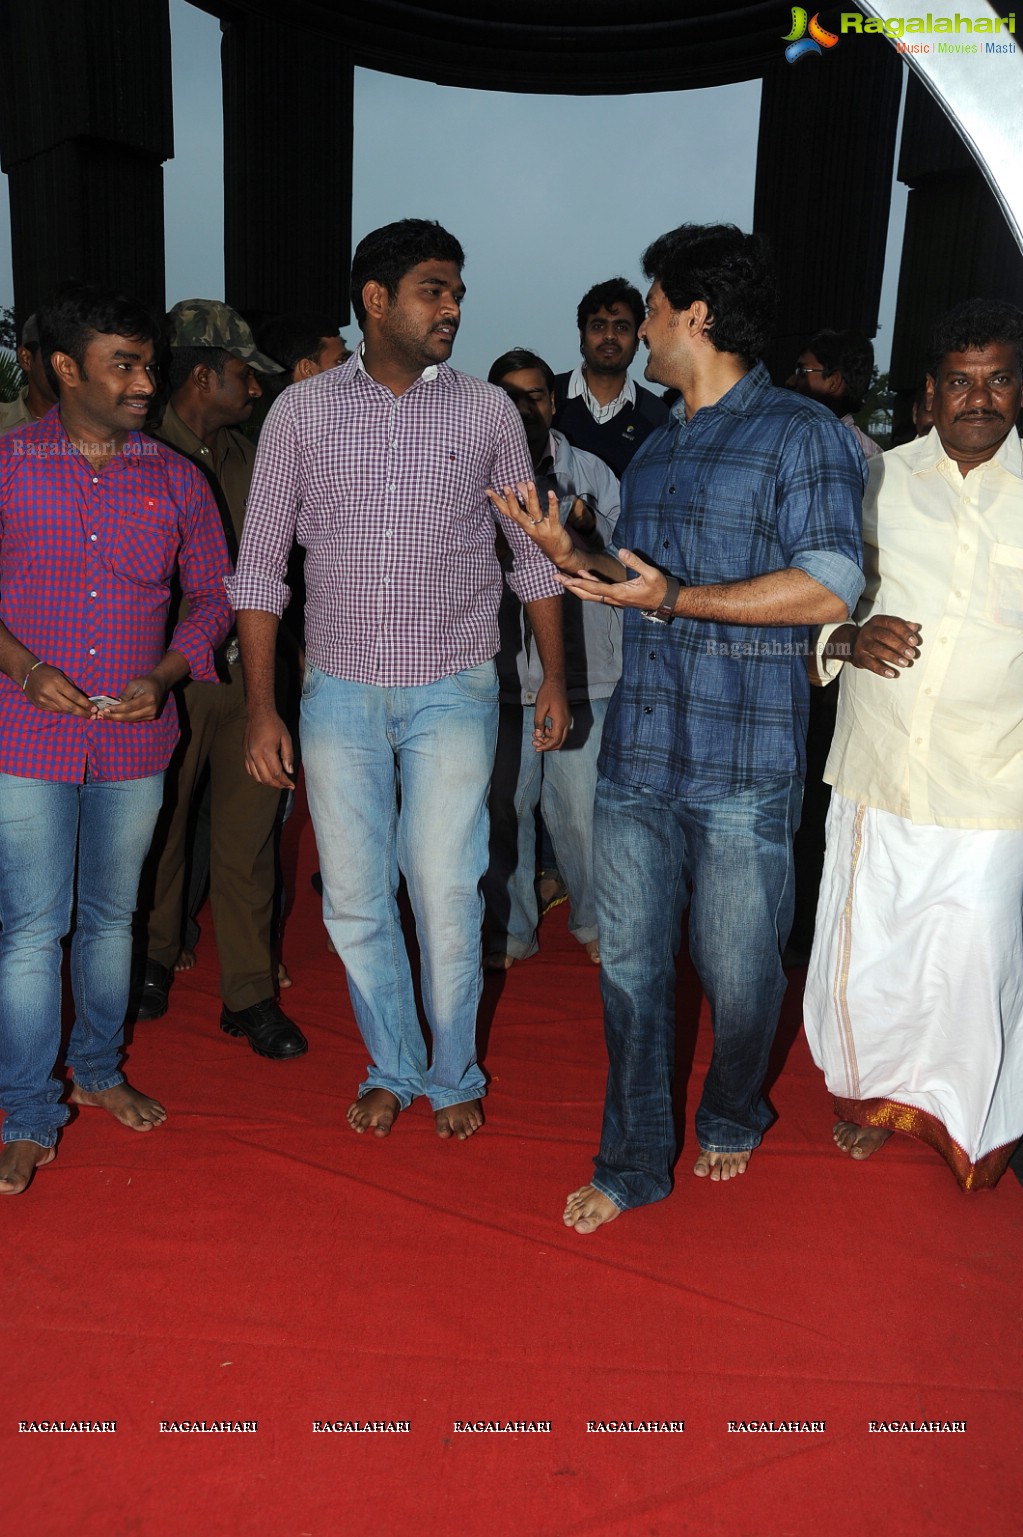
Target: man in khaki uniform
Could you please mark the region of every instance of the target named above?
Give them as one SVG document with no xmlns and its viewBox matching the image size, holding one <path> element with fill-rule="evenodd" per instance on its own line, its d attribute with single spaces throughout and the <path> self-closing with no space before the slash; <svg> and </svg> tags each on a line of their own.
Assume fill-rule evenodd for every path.
<svg viewBox="0 0 1023 1537">
<path fill-rule="evenodd" d="M 0 436 L 26 423 L 34 421 L 44 416 L 57 401 L 46 375 L 41 352 L 37 319 L 34 313 L 26 320 L 16 354 L 18 363 L 28 381 L 13 401 L 0 403 Z"/>
<path fill-rule="evenodd" d="M 181 689 L 182 744 L 167 774 L 164 808 L 150 858 L 151 903 L 148 918 L 147 958 L 139 1018 L 157 1018 L 166 1011 L 173 969 L 181 951 L 189 860 L 189 836 L 196 791 L 206 767 L 210 773 L 210 896 L 221 971 L 222 1027 L 229 1034 L 246 1037 L 256 1053 L 279 1060 L 306 1052 L 306 1039 L 278 1006 L 270 947 L 275 874 L 274 832 L 281 794 L 250 779 L 244 768 L 245 694 L 234 631 L 218 653 L 219 684 L 189 682 Z M 248 323 L 222 302 L 189 299 L 175 306 L 168 317 L 170 398 L 157 435 L 204 471 L 218 502 L 232 559 L 236 556 L 255 454 L 252 444 L 238 429 L 262 393 L 253 371 L 278 372 L 278 366 L 257 350 Z"/>
</svg>

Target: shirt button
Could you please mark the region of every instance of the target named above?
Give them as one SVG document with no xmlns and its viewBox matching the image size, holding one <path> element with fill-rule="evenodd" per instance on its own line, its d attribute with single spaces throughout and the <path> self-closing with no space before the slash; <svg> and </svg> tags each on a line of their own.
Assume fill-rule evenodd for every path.
<svg viewBox="0 0 1023 1537">
<path fill-rule="evenodd" d="M 95 477 L 92 477 L 92 483 L 94 484 L 98 484 L 98 477 L 93 476 Z"/>
<path fill-rule="evenodd" d="M 654 651 L 649 652 L 649 660 L 655 660 L 657 655 L 658 654 Z"/>
<path fill-rule="evenodd" d="M 674 496 L 676 489 L 674 484 L 668 487 L 668 493 Z"/>
<path fill-rule="evenodd" d="M 963 552 L 969 552 L 970 547 L 967 543 L 963 543 L 961 547 Z"/>
<path fill-rule="evenodd" d="M 390 578 L 386 576 L 383 580 L 383 585 L 390 585 Z"/>
<path fill-rule="evenodd" d="M 667 539 L 663 541 L 663 548 L 668 550 L 669 546 L 669 542 Z"/>
<path fill-rule="evenodd" d="M 947 637 L 944 636 L 940 637 L 940 644 L 947 644 Z"/>
<path fill-rule="evenodd" d="M 96 653 L 96 648 L 89 648 L 89 655 L 94 656 Z"/>
<path fill-rule="evenodd" d="M 916 745 L 923 745 L 923 738 L 919 736 L 916 740 Z"/>
<path fill-rule="evenodd" d="M 90 592 L 90 597 L 92 598 L 96 598 L 97 596 L 97 592 L 98 591 L 94 590 Z"/>
<path fill-rule="evenodd" d="M 90 539 L 92 542 L 96 542 L 98 536 L 94 533 L 90 535 Z"/>
<path fill-rule="evenodd" d="M 926 695 L 931 695 L 933 691 L 931 687 L 927 687 L 924 691 Z"/>
<path fill-rule="evenodd" d="M 393 536 L 393 531 L 389 529 L 385 531 L 385 537 L 389 539 Z"/>
<path fill-rule="evenodd" d="M 652 711 L 652 707 L 646 706 L 643 711 L 644 715 L 649 715 Z"/>
</svg>

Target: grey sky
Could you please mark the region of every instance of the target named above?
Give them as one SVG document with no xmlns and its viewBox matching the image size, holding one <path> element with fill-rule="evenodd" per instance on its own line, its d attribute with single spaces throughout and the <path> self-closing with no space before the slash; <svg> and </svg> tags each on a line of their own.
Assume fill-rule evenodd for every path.
<svg viewBox="0 0 1023 1537">
<path fill-rule="evenodd" d="M 457 235 L 466 250 L 467 300 L 453 362 L 469 372 L 484 373 L 495 356 L 512 345 L 528 346 L 544 355 L 556 370 L 573 366 L 578 354 L 574 307 L 589 284 L 621 272 L 643 288 L 640 259 L 643 247 L 664 230 L 682 221 L 730 220 L 748 229 L 752 220 L 760 82 L 700 91 L 605 98 L 532 96 L 454 90 L 359 69 L 356 74 L 353 237 L 404 215 L 437 218 Z M 223 182 L 219 23 L 181 0 L 171 0 L 176 157 L 165 168 L 168 304 L 186 297 L 219 297 L 223 294 L 222 209 L 216 188 Z M 896 184 L 878 351 L 880 365 L 887 364 L 906 192 Z M 0 176 L 0 304 L 13 301 L 6 179 Z M 209 196 L 197 201 L 196 185 Z"/>
</svg>

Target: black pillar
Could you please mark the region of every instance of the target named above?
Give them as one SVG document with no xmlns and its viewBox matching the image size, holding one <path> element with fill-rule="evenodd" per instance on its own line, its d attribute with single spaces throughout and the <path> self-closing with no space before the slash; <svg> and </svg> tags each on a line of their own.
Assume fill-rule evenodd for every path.
<svg viewBox="0 0 1023 1537">
<path fill-rule="evenodd" d="M 887 234 L 903 66 L 885 38 L 867 36 L 791 65 L 780 61 L 763 77 L 754 226 L 772 241 L 780 286 L 777 333 L 767 361 L 776 380 L 785 380 L 805 340 L 821 327 L 857 328 L 871 338 L 876 334 Z"/>
<path fill-rule="evenodd" d="M 348 321 L 348 281 L 350 265 L 354 71 L 350 56 L 333 41 L 303 28 L 297 21 L 240 13 L 222 21 L 223 41 L 225 206 L 225 298 L 250 320 L 289 310 L 325 309 L 340 325 Z"/>
<path fill-rule="evenodd" d="M 1023 257 L 995 198 L 954 126 L 915 75 L 908 84 L 898 177 L 910 187 L 891 366 L 891 386 L 897 394 L 894 425 L 897 434 L 911 434 L 909 415 L 915 390 L 925 377 L 928 334 L 933 321 L 957 302 L 976 296 L 1009 301 L 1023 308 Z"/>
<path fill-rule="evenodd" d="M 47 299 L 61 279 L 72 276 L 109 284 L 161 312 L 164 306 L 164 227 L 162 162 L 173 154 L 170 35 L 167 0 L 49 0 L 0 6 L 0 54 L 7 62 L 0 100 L 0 163 L 9 178 L 15 306 L 20 323 Z"/>
</svg>

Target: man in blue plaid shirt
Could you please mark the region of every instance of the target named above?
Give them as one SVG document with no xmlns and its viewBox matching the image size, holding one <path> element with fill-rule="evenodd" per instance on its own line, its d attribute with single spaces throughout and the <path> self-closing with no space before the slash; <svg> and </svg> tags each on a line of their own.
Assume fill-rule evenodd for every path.
<svg viewBox="0 0 1023 1537">
<path fill-rule="evenodd" d="M 696 1175 L 723 1182 L 743 1172 L 772 1116 L 761 1091 L 785 986 L 781 957 L 793 914 L 792 838 L 799 820 L 809 693 L 806 659 L 810 628 L 850 614 L 862 589 L 860 519 L 866 464 L 852 435 L 820 404 L 773 386 L 760 355 L 774 317 L 774 286 L 769 255 L 761 239 L 729 226 L 682 226 L 656 240 L 643 256 L 650 287 L 641 335 L 650 351 L 644 376 L 682 392 L 667 425 L 646 439 L 624 475 L 616 553 L 585 556 L 569 545 L 554 509 L 540 507 L 534 487 L 507 488 L 493 500 L 547 551 L 569 592 L 624 608 L 624 673 L 608 710 L 598 771 L 594 839 L 605 1027 L 610 1063 L 600 1150 L 593 1181 L 569 1195 L 563 1221 L 582 1234 L 671 1192 L 677 1150 L 672 1101 L 675 1058 L 675 958 L 688 905 L 690 952 L 711 1007 L 715 1045 L 696 1119 Z"/>
</svg>

